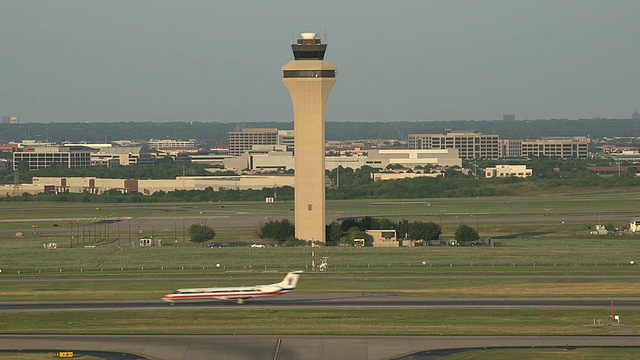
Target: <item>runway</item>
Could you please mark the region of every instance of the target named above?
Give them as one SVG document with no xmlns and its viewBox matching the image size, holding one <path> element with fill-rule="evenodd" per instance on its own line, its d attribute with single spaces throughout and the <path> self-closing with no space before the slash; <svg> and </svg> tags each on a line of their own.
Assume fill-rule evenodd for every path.
<svg viewBox="0 0 640 360">
<path fill-rule="evenodd" d="M 393 293 L 315 293 L 293 292 L 277 297 L 247 300 L 246 304 L 239 305 L 231 301 L 186 302 L 173 305 L 159 300 L 121 301 L 84 301 L 0 302 L 0 312 L 42 312 L 65 311 L 108 311 L 171 310 L 214 310 L 218 309 L 251 310 L 276 309 L 285 310 L 298 309 L 362 309 L 366 308 L 397 309 L 457 308 L 466 309 L 519 309 L 523 308 L 554 309 L 586 309 L 601 310 L 610 308 L 610 298 L 442 298 L 397 296 Z M 615 300 L 616 310 L 640 310 L 640 298 L 619 298 Z"/>
<path fill-rule="evenodd" d="M 236 360 L 273 359 L 277 341 L 281 339 L 279 359 L 316 360 L 349 358 L 370 360 L 397 359 L 438 359 L 437 350 L 456 349 L 495 347 L 545 347 L 618 346 L 631 347 L 640 346 L 640 335 L 582 336 L 343 336 L 318 335 L 298 336 L 272 334 L 274 335 L 123 335 L 0 335 L 0 350 L 28 350 L 67 351 L 96 350 L 119 353 L 137 354 L 144 358 L 163 360 L 181 359 L 185 360 L 216 359 Z M 215 310 L 244 311 L 268 309 L 355 309 L 370 308 L 391 309 L 470 308 L 487 309 L 492 308 L 591 309 L 606 310 L 611 305 L 608 298 L 440 298 L 398 296 L 393 293 L 315 293 L 293 292 L 279 297 L 253 300 L 244 305 L 221 301 L 198 303 L 181 303 L 172 306 L 160 300 L 124 301 L 93 301 L 0 302 L 0 312 L 142 311 L 147 310 L 173 311 L 178 310 Z M 620 310 L 640 310 L 640 298 L 616 298 L 616 308 Z"/>
<path fill-rule="evenodd" d="M 281 345 L 278 352 L 278 360 L 329 360 L 342 359 L 367 360 L 434 359 L 438 357 L 418 357 L 418 354 L 430 351 L 436 355 L 438 350 L 449 349 L 470 349 L 498 347 L 558 347 L 569 349 L 576 347 L 640 347 L 640 337 L 636 336 L 400 336 L 339 336 L 323 335 L 301 336 L 272 334 L 268 335 L 98 335 L 0 335 L 0 349 L 18 350 L 41 349 L 48 349 L 60 351 L 73 350 L 98 350 L 142 355 L 146 358 L 160 360 L 200 360 L 204 359 L 219 360 L 274 360 L 276 345 L 281 338 Z"/>
</svg>

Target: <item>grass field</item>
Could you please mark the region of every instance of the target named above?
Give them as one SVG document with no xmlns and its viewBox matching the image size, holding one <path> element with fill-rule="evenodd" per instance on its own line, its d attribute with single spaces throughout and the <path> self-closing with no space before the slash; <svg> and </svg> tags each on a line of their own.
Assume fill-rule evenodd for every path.
<svg viewBox="0 0 640 360">
<path fill-rule="evenodd" d="M 256 248 L 244 247 L 211 248 L 190 243 L 174 243 L 170 241 L 168 246 L 143 248 L 132 247 L 125 241 L 118 247 L 101 248 L 65 247 L 65 240 L 47 235 L 27 235 L 19 238 L 11 237 L 0 237 L 0 267 L 3 276 L 55 274 L 67 273 L 87 275 L 98 272 L 102 275 L 109 274 L 117 276 L 135 274 L 139 276 L 173 276 L 177 273 L 192 272 L 197 275 L 222 273 L 235 270 L 264 270 L 307 269 L 311 266 L 312 252 L 316 261 L 327 256 L 331 271 L 345 273 L 368 273 L 372 272 L 392 274 L 526 274 L 637 274 L 640 270 L 640 239 L 632 236 L 609 236 L 582 238 L 578 237 L 558 238 L 548 236 L 493 240 L 495 246 L 456 247 L 444 246 L 389 248 L 324 247 L 318 248 Z M 42 245 L 55 241 L 58 245 L 56 249 L 47 249 Z M 222 231 L 220 237 L 226 239 L 233 239 Z"/>
<path fill-rule="evenodd" d="M 323 276 L 305 274 L 300 282 L 296 291 L 314 293 L 353 293 L 392 292 L 400 296 L 425 296 L 437 298 L 530 297 L 640 297 L 640 279 L 597 279 L 579 280 L 546 278 L 540 279 L 478 279 L 432 278 L 399 279 L 392 276 L 372 279 L 362 278 L 352 280 L 331 278 L 331 281 L 313 281 Z M 280 275 L 271 274 L 268 280 L 245 280 L 235 274 L 233 279 L 210 278 L 194 280 L 183 280 L 147 281 L 143 278 L 125 281 L 55 281 L 4 282 L 0 294 L 0 301 L 76 301 L 80 299 L 86 301 L 115 300 L 157 300 L 174 289 L 219 286 L 243 286 L 279 280 Z"/>
<path fill-rule="evenodd" d="M 606 308 L 601 312 L 593 310 L 543 310 L 529 309 L 507 310 L 483 309 L 399 309 L 393 310 L 371 309 L 299 310 L 188 310 L 161 310 L 106 312 L 76 312 L 72 311 L 45 313 L 0 313 L 0 333 L 28 333 L 36 329 L 38 333 L 114 334 L 258 334 L 271 333 L 295 335 L 329 334 L 334 335 L 453 335 L 587 335 L 612 334 L 613 330 L 608 327 L 590 327 L 595 316 L 606 316 Z M 640 319 L 640 312 L 625 312 L 625 321 L 636 325 Z M 630 324 L 629 330 L 637 333 L 638 327 Z"/>
<path fill-rule="evenodd" d="M 183 219 L 204 219 L 219 215 L 235 219 L 251 216 L 263 219 L 290 217 L 292 204 L 235 203 L 197 204 L 118 204 L 0 203 L 0 296 L 0 301 L 59 300 L 157 299 L 174 288 L 225 285 L 248 285 L 244 277 L 276 279 L 290 269 L 306 270 L 297 292 L 394 292 L 401 296 L 460 297 L 640 297 L 640 237 L 629 235 L 593 236 L 588 231 L 599 222 L 625 226 L 638 207 L 635 192 L 628 189 L 597 193 L 559 194 L 522 197 L 393 201 L 332 201 L 327 203 L 327 217 L 371 216 L 436 222 L 442 225 L 445 237 L 450 236 L 459 224 L 465 223 L 478 229 L 483 238 L 492 237 L 495 246 L 390 248 L 249 248 L 247 244 L 260 241 L 255 230 L 218 229 L 215 241 L 232 243 L 236 247 L 210 248 L 190 243 L 179 225 Z M 587 327 L 596 318 L 607 318 L 607 311 L 507 310 L 438 309 L 428 310 L 386 310 L 337 310 L 332 311 L 164 311 L 89 313 L 0 313 L 0 332 L 89 333 L 161 333 L 177 328 L 179 333 L 235 333 L 258 334 L 276 330 L 259 325 L 275 317 L 291 319 L 282 333 L 309 334 L 561 334 L 609 334 L 612 329 Z M 96 220 L 117 217 L 138 219 L 150 217 L 165 219 L 166 226 L 144 230 L 163 240 L 164 246 L 147 248 L 131 247 L 128 240 L 138 238 L 138 227 L 95 225 Z M 640 313 L 625 311 L 624 322 L 630 332 L 639 333 Z M 310 272 L 312 251 L 316 265 L 321 257 L 328 257 L 329 270 L 326 274 Z M 85 248 L 119 239 L 119 246 L 107 248 Z M 67 279 L 128 279 L 132 281 L 63 281 Z M 481 279 L 480 275 L 511 275 L 520 277 Z M 55 251 L 42 246 L 51 242 L 58 244 Z M 581 275 L 598 275 L 604 278 L 580 278 Z M 313 281 L 330 276 L 334 281 Z M 148 278 L 160 279 L 155 281 L 140 281 Z"/>
</svg>

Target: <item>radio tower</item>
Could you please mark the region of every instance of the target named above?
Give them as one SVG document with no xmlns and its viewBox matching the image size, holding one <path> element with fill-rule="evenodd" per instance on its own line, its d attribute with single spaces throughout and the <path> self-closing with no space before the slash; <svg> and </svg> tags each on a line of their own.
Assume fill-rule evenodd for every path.
<svg viewBox="0 0 640 360">
<path fill-rule="evenodd" d="M 327 45 L 321 43 L 321 39 L 316 39 L 316 33 L 302 33 L 296 44 L 291 44 L 294 59 L 282 67 L 283 73 L 283 81 L 289 92 L 293 103 L 294 119 L 295 192 L 295 237 L 304 240 L 325 243 L 325 153 L 324 149 L 325 141 L 325 106 L 330 91 L 335 82 L 336 66 L 323 59 Z"/>
</svg>

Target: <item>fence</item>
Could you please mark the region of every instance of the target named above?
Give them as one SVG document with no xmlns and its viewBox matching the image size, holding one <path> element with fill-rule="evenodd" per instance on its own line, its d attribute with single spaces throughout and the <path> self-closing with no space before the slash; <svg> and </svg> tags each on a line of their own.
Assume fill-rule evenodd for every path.
<svg viewBox="0 0 640 360">
<path fill-rule="evenodd" d="M 385 263 L 329 263 L 329 271 L 347 272 L 352 271 L 383 271 L 387 270 L 406 271 L 418 274 L 428 274 L 430 269 L 443 269 L 447 268 L 459 270 L 473 268 L 478 268 L 478 270 L 499 269 L 506 271 L 510 268 L 528 269 L 533 268 L 555 268 L 559 270 L 578 268 L 584 269 L 589 268 L 633 268 L 640 267 L 640 263 L 634 262 L 625 263 L 621 262 L 583 263 L 576 262 L 570 263 L 481 263 L 416 263 L 389 262 Z M 299 269 L 311 270 L 311 264 L 292 264 L 270 265 L 261 264 L 245 265 L 225 265 L 221 264 L 205 265 L 163 266 L 132 266 L 89 268 L 65 267 L 28 269 L 6 268 L 0 270 L 0 275 L 57 274 L 80 274 L 103 273 L 157 273 L 182 271 L 193 272 L 200 272 L 223 271 L 227 272 L 238 271 L 287 271 L 291 269 Z"/>
</svg>

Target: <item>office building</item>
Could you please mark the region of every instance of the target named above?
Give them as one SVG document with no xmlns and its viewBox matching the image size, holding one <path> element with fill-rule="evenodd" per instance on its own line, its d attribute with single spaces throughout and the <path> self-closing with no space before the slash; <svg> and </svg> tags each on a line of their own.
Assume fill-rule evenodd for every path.
<svg viewBox="0 0 640 360">
<path fill-rule="evenodd" d="M 500 139 L 499 142 L 500 149 L 499 158 L 518 158 L 522 157 L 522 145 L 523 139 Z"/>
<path fill-rule="evenodd" d="M 286 151 L 294 151 L 295 142 L 294 131 L 295 130 L 278 130 L 277 146 L 278 145 L 283 145 L 286 147 Z"/>
<path fill-rule="evenodd" d="M 547 137 L 549 138 L 532 139 L 523 140 L 521 147 L 521 156 L 524 157 L 541 157 L 540 156 L 565 159 L 570 158 L 575 158 L 584 159 L 588 158 L 589 152 L 588 147 L 591 139 L 587 137 Z"/>
<path fill-rule="evenodd" d="M 19 163 L 26 162 L 29 166 L 30 171 L 48 167 L 55 163 L 63 164 L 69 168 L 82 168 L 91 166 L 91 153 L 96 150 L 89 148 L 79 146 L 75 147 L 29 147 L 23 148 L 19 151 L 13 153 L 13 169 L 16 170 Z"/>
<path fill-rule="evenodd" d="M 147 142 L 147 146 L 152 149 L 175 148 L 195 148 L 195 139 L 185 140 L 181 140 L 159 139 L 151 139 Z"/>
<path fill-rule="evenodd" d="M 229 154 L 233 156 L 238 156 L 248 151 L 252 150 L 252 145 L 276 145 L 278 140 L 278 129 L 274 128 L 245 128 L 240 131 L 228 132 L 228 146 Z"/>
<path fill-rule="evenodd" d="M 447 149 L 457 149 L 459 153 L 460 158 L 468 160 L 471 159 L 498 159 L 500 154 L 499 135 L 495 134 L 482 134 L 476 131 L 474 132 L 450 132 L 446 134 L 408 134 L 408 148 L 414 150 Z"/>
</svg>

